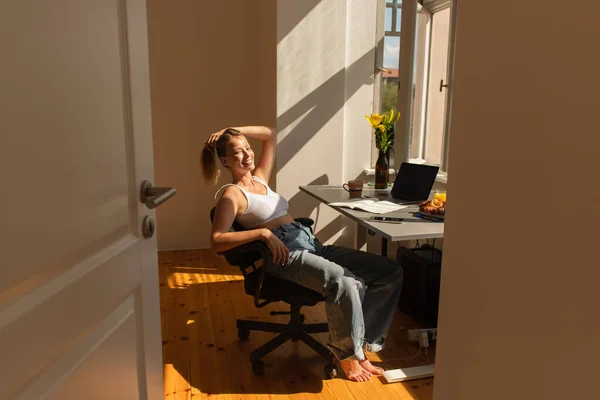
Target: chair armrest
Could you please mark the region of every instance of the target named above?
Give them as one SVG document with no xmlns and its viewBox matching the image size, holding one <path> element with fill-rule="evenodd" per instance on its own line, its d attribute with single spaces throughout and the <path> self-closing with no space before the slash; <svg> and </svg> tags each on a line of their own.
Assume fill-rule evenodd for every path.
<svg viewBox="0 0 600 400">
<path fill-rule="evenodd" d="M 254 251 L 261 251 L 261 247 L 268 247 L 261 241 L 257 240 L 251 242 L 240 245 L 233 248 L 225 251 L 219 252 L 216 254 L 222 255 L 226 257 L 236 255 L 243 254 Z"/>
<path fill-rule="evenodd" d="M 257 308 L 263 307 L 272 301 L 266 301 L 260 304 L 260 295 L 263 284 L 266 271 L 265 265 L 272 263 L 272 252 L 264 242 L 260 241 L 253 241 L 236 247 L 223 252 L 216 253 L 224 256 L 230 265 L 235 265 L 241 268 L 242 270 L 251 265 L 256 261 L 262 259 L 263 261 L 255 294 L 254 295 L 254 303 Z"/>
<path fill-rule="evenodd" d="M 264 242 L 256 240 L 255 241 L 240 245 L 229 250 L 216 253 L 224 256 L 229 264 L 243 268 L 248 266 L 257 261 L 264 258 L 266 254 L 271 255 L 270 249 L 268 247 Z"/>
</svg>

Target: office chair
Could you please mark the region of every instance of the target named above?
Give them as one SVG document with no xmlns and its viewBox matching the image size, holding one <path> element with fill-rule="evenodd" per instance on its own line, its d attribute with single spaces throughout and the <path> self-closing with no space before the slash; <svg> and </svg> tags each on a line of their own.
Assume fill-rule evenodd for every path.
<svg viewBox="0 0 600 400">
<path fill-rule="evenodd" d="M 290 311 L 279 312 L 275 311 L 270 312 L 271 315 L 290 315 L 290 320 L 288 324 L 238 319 L 236 323 L 240 340 L 248 340 L 251 330 L 279 333 L 279 335 L 267 342 L 250 354 L 253 374 L 260 376 L 264 375 L 265 363 L 260 359 L 280 346 L 288 340 L 295 342 L 301 340 L 328 362 L 324 368 L 325 378 L 330 379 L 337 376 L 333 354 L 323 345 L 308 334 L 329 332 L 327 323 L 304 324 L 305 316 L 300 312 L 301 306 L 313 306 L 325 299 L 321 294 L 297 284 L 265 274 L 265 265 L 272 262 L 272 253 L 266 244 L 260 241 L 254 241 L 217 254 L 224 256 L 229 264 L 239 267 L 244 277 L 244 287 L 245 293 L 254 297 L 255 307 L 261 308 L 272 302 L 282 301 L 290 305 Z M 313 220 L 309 218 L 299 218 L 295 220 L 312 230 Z M 238 231 L 245 229 L 235 221 L 230 231 Z M 211 223 L 214 218 L 215 208 L 210 211 Z M 262 267 L 257 268 L 256 263 L 262 259 Z"/>
</svg>

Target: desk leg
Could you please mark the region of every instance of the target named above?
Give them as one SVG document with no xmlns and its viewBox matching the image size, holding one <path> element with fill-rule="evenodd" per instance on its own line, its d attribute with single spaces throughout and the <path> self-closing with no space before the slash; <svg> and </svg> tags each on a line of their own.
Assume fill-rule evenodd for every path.
<svg viewBox="0 0 600 400">
<path fill-rule="evenodd" d="M 381 254 L 386 257 L 387 257 L 387 245 L 388 243 L 386 238 L 382 238 L 381 247 Z"/>
<path fill-rule="evenodd" d="M 361 225 L 355 224 L 354 247 L 354 249 L 365 251 L 367 251 L 366 238 L 367 233 L 367 229 Z"/>
</svg>

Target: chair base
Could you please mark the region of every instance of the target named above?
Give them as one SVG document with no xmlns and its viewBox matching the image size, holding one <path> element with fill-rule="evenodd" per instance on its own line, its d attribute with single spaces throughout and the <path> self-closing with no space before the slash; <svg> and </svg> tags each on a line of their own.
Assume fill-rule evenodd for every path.
<svg viewBox="0 0 600 400">
<path fill-rule="evenodd" d="M 304 317 L 300 312 L 300 307 L 291 305 L 290 322 L 286 324 L 266 322 L 251 320 L 237 320 L 238 337 L 243 340 L 248 338 L 250 331 L 259 331 L 279 333 L 279 335 L 267 342 L 251 353 L 250 358 L 254 369 L 254 365 L 260 362 L 263 357 L 280 346 L 288 340 L 296 341 L 300 340 L 306 344 L 323 358 L 330 364 L 334 363 L 335 357 L 328 348 L 308 334 L 313 333 L 321 333 L 328 332 L 328 327 L 327 323 L 304 324 Z"/>
</svg>

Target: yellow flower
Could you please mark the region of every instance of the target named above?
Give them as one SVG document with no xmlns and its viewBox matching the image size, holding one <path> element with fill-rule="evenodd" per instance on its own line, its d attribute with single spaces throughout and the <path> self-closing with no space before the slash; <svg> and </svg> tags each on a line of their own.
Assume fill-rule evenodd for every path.
<svg viewBox="0 0 600 400">
<path fill-rule="evenodd" d="M 383 119 L 383 116 L 379 114 L 372 114 L 369 116 L 365 116 L 365 117 L 370 124 L 376 130 L 381 123 Z"/>
<path fill-rule="evenodd" d="M 374 130 L 374 132 L 376 147 L 381 150 L 386 151 L 394 145 L 394 125 L 400 117 L 400 113 L 394 109 L 390 109 L 389 111 L 383 114 L 373 114 L 365 117 Z"/>
</svg>

